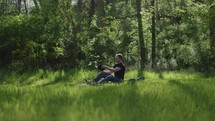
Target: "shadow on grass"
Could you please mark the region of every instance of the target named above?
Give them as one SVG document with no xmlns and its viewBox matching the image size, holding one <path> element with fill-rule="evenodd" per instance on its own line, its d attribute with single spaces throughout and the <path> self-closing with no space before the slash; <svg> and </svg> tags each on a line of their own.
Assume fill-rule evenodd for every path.
<svg viewBox="0 0 215 121">
<path fill-rule="evenodd" d="M 63 90 L 53 89 L 54 90 L 50 92 L 46 92 L 50 90 L 43 89 L 41 90 L 37 90 L 37 88 L 20 88 L 7 87 L 3 88 L 0 88 L 0 105 L 4 105 L 6 104 L 11 106 L 6 106 L 0 107 L 3 109 L 1 113 L 6 114 L 6 116 L 10 118 L 10 113 L 7 112 L 13 112 L 17 114 L 16 116 L 13 117 L 17 117 L 20 114 L 24 113 L 30 115 L 32 115 L 32 110 L 36 112 L 33 112 L 33 114 L 37 113 L 35 114 L 38 116 L 33 118 L 37 120 L 43 119 L 41 120 L 46 121 L 49 119 L 50 121 L 54 121 L 58 120 L 56 118 L 63 116 L 66 112 L 70 110 L 70 106 L 75 102 L 71 99 L 74 98 L 70 96 L 67 90 Z M 25 120 L 32 120 L 32 117 L 25 116 Z M 15 111 L 14 108 L 9 108 L 11 107 L 16 107 Z M 16 105 L 22 105 L 17 107 L 16 106 Z M 30 101 L 30 105 L 28 105 L 29 103 Z M 20 112 L 15 112 L 18 111 Z"/>
<path fill-rule="evenodd" d="M 215 103 L 212 101 L 211 101 L 213 97 L 211 98 L 208 93 L 201 91 L 202 89 L 195 86 L 196 87 L 192 87 L 190 84 L 186 84 L 179 82 L 181 81 L 173 80 L 169 80 L 169 83 L 175 85 L 180 89 L 182 89 L 182 91 L 186 94 L 190 96 L 193 101 L 194 103 L 195 101 L 196 107 L 201 107 L 201 109 L 207 108 L 208 110 L 209 111 L 215 113 Z"/>
<path fill-rule="evenodd" d="M 142 121 L 143 119 L 146 121 L 154 121 L 159 119 L 157 118 L 163 118 L 169 120 L 177 120 L 177 117 L 173 117 L 166 115 L 164 111 L 172 111 L 174 108 L 174 106 L 169 106 L 169 104 L 166 99 L 161 96 L 157 93 L 154 93 L 150 91 L 142 91 L 148 89 L 140 88 L 137 82 L 132 84 L 127 84 L 117 85 L 105 86 L 93 88 L 87 88 L 91 90 L 87 90 L 89 91 L 83 93 L 83 95 L 79 98 L 78 102 L 83 105 L 84 109 L 80 110 L 79 111 L 79 112 L 83 112 L 84 110 L 88 109 L 90 115 L 95 115 L 93 114 L 102 115 L 109 115 L 113 116 L 109 119 L 115 121 L 116 119 L 120 121 Z M 158 116 L 159 113 L 163 113 L 165 116 L 161 115 Z M 91 113 L 90 110 L 94 110 Z M 99 112 L 94 112 L 94 111 L 98 111 Z"/>
<path fill-rule="evenodd" d="M 119 85 L 115 85 L 98 87 L 99 88 L 94 89 L 84 93 L 78 102 L 85 105 L 84 107 L 89 107 L 88 110 L 91 110 L 90 107 L 93 110 L 102 109 L 100 112 L 91 112 L 90 114 L 95 114 L 99 113 L 99 116 L 100 115 L 105 114 L 112 115 L 113 121 L 116 117 L 116 119 L 120 119 L 122 121 L 132 121 L 130 120 L 138 121 L 142 121 L 143 118 L 147 119 L 146 118 L 147 113 L 144 107 L 144 106 L 148 106 L 143 103 L 143 102 L 152 97 L 145 95 L 146 96 L 141 96 L 141 95 L 136 84 L 131 84 L 133 85 L 125 84 Z M 83 110 L 79 111 L 82 112 L 82 111 Z"/>
<path fill-rule="evenodd" d="M 34 75 L 35 74 L 31 72 L 23 74 L 23 73 L 12 71 L 4 70 L 6 71 L 0 71 L 0 84 L 7 84 L 14 83 L 18 83 L 22 84 L 23 83 Z"/>
<path fill-rule="evenodd" d="M 70 81 L 70 77 L 72 77 L 78 74 L 78 71 L 76 70 L 66 71 L 66 72 L 62 70 L 60 72 L 59 70 L 59 75 L 56 76 L 53 81 L 51 81 L 42 85 L 43 86 L 45 86 L 57 84 L 63 82 Z"/>
<path fill-rule="evenodd" d="M 35 72 L 19 73 L 20 72 L 10 71 L 0 71 L 0 84 L 17 84 L 21 86 L 28 85 L 30 85 L 38 82 L 39 81 L 44 80 L 45 82 L 46 83 L 40 85 L 43 86 L 52 85 L 63 82 L 70 81 L 71 78 L 73 78 L 73 76 L 77 77 L 79 73 L 79 71 L 74 69 L 66 72 L 63 70 L 56 71 L 44 70 L 39 70 Z"/>
<path fill-rule="evenodd" d="M 162 71 L 158 71 L 157 73 L 160 74 L 157 76 L 161 79 L 165 79 L 164 78 Z"/>
<path fill-rule="evenodd" d="M 137 75 L 138 77 L 143 76 L 144 76 L 144 70 L 140 69 L 139 71 L 138 69 L 138 74 Z"/>
<path fill-rule="evenodd" d="M 205 72 L 203 73 L 204 77 L 209 78 L 215 78 L 215 71 L 211 71 L 209 72 Z"/>
<path fill-rule="evenodd" d="M 136 84 L 137 81 L 144 80 L 145 79 L 144 72 L 143 70 L 138 70 L 137 73 L 137 77 L 129 78 L 131 79 L 126 80 L 128 83 L 133 85 Z"/>
</svg>

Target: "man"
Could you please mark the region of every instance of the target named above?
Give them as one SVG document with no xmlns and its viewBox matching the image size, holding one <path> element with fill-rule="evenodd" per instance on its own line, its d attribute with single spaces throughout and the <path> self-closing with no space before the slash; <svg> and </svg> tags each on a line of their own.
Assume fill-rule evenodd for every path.
<svg viewBox="0 0 215 121">
<path fill-rule="evenodd" d="M 102 65 L 102 67 L 104 70 L 99 73 L 96 78 L 95 78 L 91 81 L 85 81 L 89 84 L 105 83 L 109 82 L 109 81 L 117 83 L 121 82 L 124 78 L 125 71 L 125 67 L 122 61 L 123 57 L 122 58 L 122 54 L 117 54 L 116 53 L 115 58 L 116 63 L 112 69 L 111 67 L 104 65 Z M 110 74 L 114 73 L 114 76 Z M 104 80 L 101 80 L 102 79 Z"/>
</svg>

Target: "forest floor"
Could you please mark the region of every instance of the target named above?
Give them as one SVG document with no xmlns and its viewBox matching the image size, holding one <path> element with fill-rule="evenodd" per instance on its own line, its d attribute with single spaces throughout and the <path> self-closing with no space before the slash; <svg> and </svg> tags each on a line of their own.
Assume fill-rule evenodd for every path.
<svg viewBox="0 0 215 121">
<path fill-rule="evenodd" d="M 109 84 L 98 86 L 77 86 L 77 84 L 84 83 L 84 79 L 91 79 L 98 73 L 95 71 L 77 70 L 63 71 L 50 71 L 40 70 L 36 72 L 22 74 L 17 72 L 5 71 L 0 71 L 0 121 L 159 121 L 215 121 L 215 75 L 211 74 L 206 74 L 195 72 L 181 71 L 159 72 L 161 73 L 149 72 L 140 73 L 136 71 L 131 71 L 127 72 L 125 77 L 127 80 L 144 74 L 145 79 L 130 83 L 126 82 L 119 84 Z"/>
</svg>

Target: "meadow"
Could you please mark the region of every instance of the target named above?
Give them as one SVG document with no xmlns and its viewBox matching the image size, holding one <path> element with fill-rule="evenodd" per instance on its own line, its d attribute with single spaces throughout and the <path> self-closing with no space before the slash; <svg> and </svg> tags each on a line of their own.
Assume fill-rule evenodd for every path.
<svg viewBox="0 0 215 121">
<path fill-rule="evenodd" d="M 145 79 L 134 82 L 130 82 L 126 81 L 120 84 L 108 84 L 97 86 L 79 86 L 80 83 L 84 83 L 84 79 L 92 79 L 98 72 L 94 71 L 82 70 L 57 71 L 40 70 L 36 72 L 21 73 L 10 71 L 0 71 L 0 121 L 159 121 L 215 121 L 215 75 L 196 72 L 181 71 L 161 72 L 157 73 L 147 71 L 143 72 L 133 71 L 126 72 L 126 80 L 136 77 L 139 75 L 144 75 Z"/>
</svg>

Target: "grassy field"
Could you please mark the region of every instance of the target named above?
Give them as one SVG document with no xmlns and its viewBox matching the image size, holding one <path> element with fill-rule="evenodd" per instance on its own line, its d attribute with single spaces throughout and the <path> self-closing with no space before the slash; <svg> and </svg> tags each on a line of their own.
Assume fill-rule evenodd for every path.
<svg viewBox="0 0 215 121">
<path fill-rule="evenodd" d="M 73 70 L 67 72 L 61 71 L 47 71 L 41 70 L 34 73 L 28 73 L 22 74 L 14 72 L 10 72 L 0 71 L 0 121 L 159 121 L 215 121 L 215 75 L 206 75 L 201 73 L 179 72 L 163 72 L 161 73 L 147 72 L 141 73 L 145 76 L 145 80 L 141 80 L 134 83 L 130 83 L 126 82 L 121 84 L 108 84 L 100 86 L 77 86 L 77 84 L 82 83 L 85 78 L 88 79 L 92 78 L 98 73 L 95 71 Z M 136 71 L 131 71 L 126 73 L 126 79 L 135 77 L 142 74 Z"/>
</svg>

